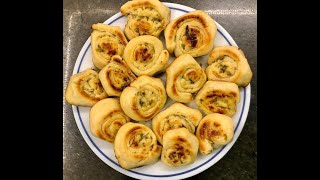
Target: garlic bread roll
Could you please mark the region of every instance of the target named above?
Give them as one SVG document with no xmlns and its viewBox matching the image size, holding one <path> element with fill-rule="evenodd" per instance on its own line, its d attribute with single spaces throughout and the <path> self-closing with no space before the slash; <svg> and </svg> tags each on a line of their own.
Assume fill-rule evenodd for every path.
<svg viewBox="0 0 320 180">
<path fill-rule="evenodd" d="M 99 72 L 99 77 L 100 81 L 106 92 L 109 96 L 120 96 L 120 95 L 124 88 L 125 88 L 130 85 L 131 82 L 136 79 L 136 77 L 131 71 L 124 61 L 123 61 L 121 57 L 117 55 L 116 55 L 114 56 L 113 56 L 109 63 Z"/>
<path fill-rule="evenodd" d="M 210 154 L 213 150 L 221 147 L 231 142 L 233 138 L 234 134 L 234 124 L 232 120 L 229 116 L 224 115 L 222 114 L 214 113 L 206 116 L 201 120 L 196 132 L 196 135 L 199 141 L 199 152 L 205 155 Z"/>
<path fill-rule="evenodd" d="M 120 127 L 126 123 L 130 121 L 130 118 L 124 114 L 123 110 L 121 109 L 119 99 L 108 98 L 100 101 L 93 106 L 90 111 L 89 118 L 90 125 L 90 129 L 93 135 L 99 138 L 107 141 L 113 143 L 116 135 Z"/>
<path fill-rule="evenodd" d="M 119 130 L 115 138 L 114 145 L 114 150 L 116 158 L 122 168 L 126 169 L 130 169 L 146 165 L 152 164 L 158 161 L 161 153 L 161 146 L 157 144 L 156 136 L 154 134 L 151 129 L 146 126 L 142 124 L 129 122 L 123 125 Z"/>
<path fill-rule="evenodd" d="M 161 161 L 168 166 L 182 166 L 186 165 L 191 164 L 195 161 L 198 152 L 199 142 L 196 136 L 188 131 L 186 128 L 179 128 L 177 129 L 173 129 L 166 132 L 163 137 L 163 145 L 161 157 Z"/>
<path fill-rule="evenodd" d="M 127 38 L 131 40 L 136 37 L 143 35 L 151 35 L 159 38 L 160 33 L 164 30 L 169 22 L 171 13 L 170 9 L 163 4 L 157 0 L 133 0 L 128 2 L 121 6 L 120 11 L 122 14 L 128 18 L 127 23 L 125 27 L 125 34 Z"/>
<path fill-rule="evenodd" d="M 189 54 L 194 57 L 197 57 L 208 54 L 212 50 L 217 31 L 216 25 L 214 21 L 208 14 L 200 10 L 196 10 L 189 13 L 187 13 L 170 22 L 166 28 L 164 32 L 167 50 L 171 53 L 175 52 L 174 53 L 176 57 L 180 56 L 182 54 Z"/>
<path fill-rule="evenodd" d="M 112 56 L 117 55 L 118 55 L 122 56 L 126 45 L 128 42 L 120 28 L 120 27 L 116 26 L 112 26 L 100 23 L 97 23 L 92 25 L 93 32 L 91 34 L 91 46 L 93 59 L 93 63 L 98 69 L 102 69 L 110 61 Z"/>
<path fill-rule="evenodd" d="M 193 99 L 193 95 L 200 90 L 201 87 L 203 86 L 207 79 L 204 71 L 192 56 L 188 54 L 183 54 L 174 60 L 166 70 L 166 88 L 168 96 L 172 99 L 176 101 L 184 103 L 191 102 Z"/>
<path fill-rule="evenodd" d="M 78 106 L 92 106 L 98 102 L 99 101 L 108 97 L 107 94 L 103 88 L 99 79 L 98 74 L 97 72 L 89 68 L 77 74 L 72 75 L 69 81 L 66 91 L 65 97 L 67 102 L 70 104 Z"/>
<path fill-rule="evenodd" d="M 162 144 L 163 136 L 168 130 L 180 128 L 185 128 L 190 131 L 189 132 L 193 133 L 195 132 L 195 128 L 199 123 L 202 118 L 202 115 L 200 111 L 189 107 L 180 103 L 174 103 L 169 107 L 155 116 L 152 120 L 152 128 L 160 144 Z"/>
<path fill-rule="evenodd" d="M 126 115 L 133 119 L 137 121 L 147 121 L 152 119 L 161 109 L 165 103 L 167 98 L 164 86 L 162 82 L 159 78 L 150 77 L 145 75 L 139 77 L 130 84 L 130 86 L 124 89 L 120 96 L 120 104 L 122 108 Z"/>
<path fill-rule="evenodd" d="M 124 56 L 123 54 L 124 59 L 129 67 L 137 76 L 146 75 L 152 76 L 157 73 L 164 70 L 168 62 L 169 56 L 168 51 L 163 49 L 162 42 L 158 38 L 148 35 L 140 36 L 131 40 L 127 45 L 124 51 Z"/>
<path fill-rule="evenodd" d="M 214 48 L 210 55 L 209 54 L 208 65 L 209 65 L 206 69 L 206 74 L 209 80 L 214 80 L 230 82 L 236 83 L 239 86 L 243 87 L 247 86 L 250 82 L 252 78 L 252 72 L 249 65 L 247 60 L 243 52 L 240 48 L 233 46 L 223 46 Z"/>
<path fill-rule="evenodd" d="M 198 93 L 195 99 L 196 103 L 201 110 L 206 114 L 217 113 L 223 114 L 232 117 L 236 112 L 237 104 L 240 100 L 240 94 L 238 86 L 234 83 L 218 81 L 207 81 L 203 87 Z"/>
</svg>

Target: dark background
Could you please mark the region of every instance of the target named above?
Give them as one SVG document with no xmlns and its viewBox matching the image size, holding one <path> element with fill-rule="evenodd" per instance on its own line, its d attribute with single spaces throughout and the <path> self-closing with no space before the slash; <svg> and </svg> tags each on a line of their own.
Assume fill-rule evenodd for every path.
<svg viewBox="0 0 320 180">
<path fill-rule="evenodd" d="M 257 101 L 256 97 L 257 93 L 257 27 L 257 2 L 253 0 L 236 1 L 236 0 L 212 0 L 195 1 L 177 0 L 168 2 L 179 3 L 193 8 L 207 11 L 214 19 L 228 31 L 238 45 L 244 52 L 248 60 L 253 73 L 253 78 L 251 84 L 251 101 L 249 113 L 244 127 L 237 141 L 231 149 L 221 160 L 211 167 L 198 175 L 194 176 L 194 178 L 208 179 L 245 180 L 257 179 Z M 99 22 L 103 22 L 119 11 L 120 7 L 126 0 L 117 1 L 113 0 L 63 0 L 63 88 L 64 92 L 68 81 L 72 73 L 76 59 L 83 45 L 91 33 L 91 24 Z M 72 111 L 71 106 L 63 100 L 63 179 L 132 179 L 112 169 L 98 158 L 91 150 L 82 137 L 75 122 Z"/>
</svg>

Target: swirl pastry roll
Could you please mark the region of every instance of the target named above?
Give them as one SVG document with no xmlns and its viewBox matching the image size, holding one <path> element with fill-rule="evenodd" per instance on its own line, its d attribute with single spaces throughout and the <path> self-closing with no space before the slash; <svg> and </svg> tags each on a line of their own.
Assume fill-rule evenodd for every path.
<svg viewBox="0 0 320 180">
<path fill-rule="evenodd" d="M 126 169 L 130 169 L 146 165 L 152 164 L 158 161 L 160 156 L 162 147 L 157 144 L 156 136 L 155 135 L 150 128 L 142 124 L 129 122 L 123 125 L 119 130 L 115 138 L 114 145 L 114 150 L 116 158 L 122 168 Z"/>
<path fill-rule="evenodd" d="M 127 45 L 124 51 L 124 59 L 129 67 L 137 76 L 146 75 L 152 76 L 158 72 L 163 71 L 168 63 L 169 55 L 168 51 L 163 49 L 162 42 L 158 38 L 148 35 L 140 36 L 131 40 Z"/>
<path fill-rule="evenodd" d="M 166 132 L 163 137 L 163 145 L 161 157 L 161 161 L 165 164 L 169 166 L 182 166 L 186 165 L 191 164 L 195 161 L 198 152 L 199 142 L 196 136 L 188 131 L 186 128 L 180 128 L 176 129 L 173 129 Z"/>
<path fill-rule="evenodd" d="M 98 102 L 99 101 L 108 97 L 106 92 L 104 90 L 99 79 L 98 74 L 97 72 L 89 68 L 77 74 L 73 75 L 70 79 L 67 87 L 65 96 L 68 103 L 71 104 L 78 106 L 92 106 Z"/>
<path fill-rule="evenodd" d="M 215 47 L 209 56 L 208 63 L 209 66 L 206 69 L 206 74 L 209 80 L 214 80 L 231 82 L 235 83 L 239 86 L 243 87 L 247 86 L 250 82 L 252 78 L 252 72 L 249 65 L 247 60 L 243 52 L 240 48 L 233 46 L 224 46 L 220 47 Z"/>
<path fill-rule="evenodd" d="M 182 54 L 189 54 L 194 57 L 197 57 L 208 54 L 212 50 L 217 31 L 216 25 L 213 19 L 205 12 L 200 10 L 197 10 L 192 12 L 185 14 L 170 22 L 166 28 L 164 33 L 165 37 L 166 45 L 167 48 L 170 53 L 174 53 L 176 57 L 180 56 Z"/>
<path fill-rule="evenodd" d="M 207 81 L 201 90 L 197 94 L 195 99 L 196 103 L 201 110 L 206 114 L 217 113 L 223 114 L 231 117 L 232 116 L 236 113 L 237 104 L 240 100 L 240 94 L 238 86 L 234 83 L 218 81 Z"/>
<path fill-rule="evenodd" d="M 192 56 L 188 54 L 183 54 L 174 60 L 166 70 L 166 88 L 168 96 L 172 99 L 176 101 L 184 103 L 191 102 L 193 99 L 193 94 L 199 91 L 206 81 L 207 80 L 206 75 L 204 71 Z"/>
<path fill-rule="evenodd" d="M 205 155 L 210 154 L 213 150 L 221 147 L 227 144 L 232 141 L 234 133 L 234 125 L 232 119 L 228 116 L 222 114 L 214 113 L 206 116 L 201 120 L 196 132 L 196 135 L 199 141 L 199 152 Z"/>
<path fill-rule="evenodd" d="M 124 89 L 120 96 L 120 104 L 122 108 L 126 115 L 133 119 L 137 121 L 145 121 L 150 120 L 158 113 L 165 103 L 167 98 L 164 86 L 162 82 L 159 78 L 150 77 L 145 75 L 139 77 L 130 84 L 130 86 Z"/>
<path fill-rule="evenodd" d="M 169 107 L 155 116 L 152 121 L 152 128 L 160 144 L 162 144 L 163 135 L 169 130 L 174 129 L 181 128 L 185 128 L 190 131 L 189 132 L 193 133 L 195 132 L 195 128 L 199 123 L 202 118 L 202 114 L 199 110 L 193 109 L 180 103 L 175 103 Z"/>
<path fill-rule="evenodd" d="M 136 77 L 125 63 L 120 56 L 116 55 L 114 56 L 113 56 L 110 62 L 101 70 L 99 74 L 99 78 L 101 82 L 102 85 L 109 96 L 120 96 L 120 95 L 124 88 L 125 88 L 130 85 L 131 82 L 136 79 Z"/>
<path fill-rule="evenodd" d="M 89 118 L 90 125 L 90 129 L 93 135 L 101 139 L 106 140 L 109 142 L 113 143 L 116 135 L 120 127 L 131 120 L 130 119 L 129 117 L 125 115 L 120 106 L 120 103 L 118 99 L 108 98 L 100 101 L 93 106 L 90 111 Z"/>
<path fill-rule="evenodd" d="M 121 13 L 128 18 L 126 26 L 124 31 L 127 38 L 131 40 L 136 37 L 143 35 L 151 35 L 159 38 L 160 33 L 164 30 L 169 22 L 171 13 L 170 9 L 157 0 L 132 0 L 134 1 L 129 1 L 123 5 L 120 9 Z"/>
<path fill-rule="evenodd" d="M 118 55 L 122 56 L 126 45 L 128 42 L 120 28 L 118 26 L 114 26 L 106 25 L 101 23 L 97 23 L 92 25 L 93 32 L 91 34 L 91 45 L 92 49 L 93 63 L 98 69 L 102 69 L 110 61 L 112 56 L 117 55 Z"/>
</svg>

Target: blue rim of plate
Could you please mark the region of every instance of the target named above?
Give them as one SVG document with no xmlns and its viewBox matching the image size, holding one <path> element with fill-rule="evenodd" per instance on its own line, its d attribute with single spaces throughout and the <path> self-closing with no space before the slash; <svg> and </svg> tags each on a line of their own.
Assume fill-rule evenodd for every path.
<svg viewBox="0 0 320 180">
<path fill-rule="evenodd" d="M 200 165 L 198 165 L 198 166 L 183 172 L 173 174 L 165 175 L 154 175 L 146 174 L 138 172 L 131 170 L 127 170 L 127 171 L 140 175 L 152 177 L 171 177 L 180 175 L 188 173 L 197 169 L 201 167 L 209 162 L 215 158 L 226 146 L 225 144 L 212 158 L 211 156 L 211 158 Z M 111 162 L 124 170 L 121 166 L 110 158 L 98 148 L 98 147 L 91 138 L 88 133 L 85 127 L 79 111 L 79 109 L 80 108 L 76 107 L 79 118 L 82 126 L 88 138 L 97 150 L 106 158 Z M 234 133 L 236 132 L 240 123 L 241 122 L 244 109 L 246 100 L 246 88 L 244 88 L 244 99 L 242 108 L 239 121 L 238 122 L 234 131 Z M 84 58 L 88 50 L 91 45 L 91 42 L 86 49 L 81 59 L 77 72 L 78 73 L 80 72 L 80 68 L 82 64 Z M 228 43 L 231 47 L 232 44 L 230 42 L 222 32 L 218 29 L 217 30 L 223 37 Z M 191 12 L 182 9 L 171 7 L 168 8 L 188 13 L 189 12 Z M 107 24 L 109 25 L 113 23 L 124 16 L 122 15 L 121 15 L 109 23 Z"/>
</svg>

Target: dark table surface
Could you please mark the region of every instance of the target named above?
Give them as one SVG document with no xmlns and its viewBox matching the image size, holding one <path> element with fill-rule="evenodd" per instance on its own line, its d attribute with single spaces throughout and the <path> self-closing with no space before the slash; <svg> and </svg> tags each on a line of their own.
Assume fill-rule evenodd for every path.
<svg viewBox="0 0 320 180">
<path fill-rule="evenodd" d="M 256 85 L 257 85 L 256 67 L 257 61 L 257 2 L 254 0 L 204 0 L 198 1 L 192 0 L 174 0 L 169 2 L 182 4 L 197 9 L 204 10 L 229 32 L 239 47 L 244 51 L 254 75 L 251 84 L 251 100 L 249 113 L 244 127 L 237 141 L 228 153 L 219 161 L 216 164 L 194 177 L 204 179 L 213 179 L 217 180 L 221 179 L 230 180 L 246 180 L 257 179 L 257 172 L 256 168 L 257 160 L 257 101 L 256 97 L 257 91 Z M 103 22 L 119 11 L 121 5 L 128 0 L 64 0 L 63 9 L 63 50 L 64 92 L 72 72 L 77 57 L 81 49 L 91 32 L 91 25 L 98 22 Z M 71 106 L 63 100 L 63 179 L 131 179 L 108 166 L 93 153 L 82 137 L 75 122 Z"/>
</svg>

